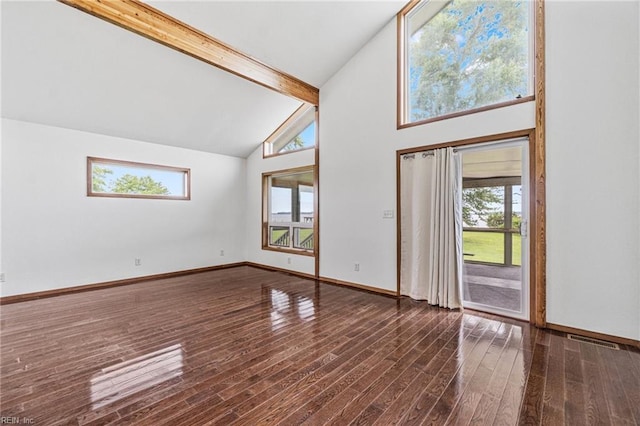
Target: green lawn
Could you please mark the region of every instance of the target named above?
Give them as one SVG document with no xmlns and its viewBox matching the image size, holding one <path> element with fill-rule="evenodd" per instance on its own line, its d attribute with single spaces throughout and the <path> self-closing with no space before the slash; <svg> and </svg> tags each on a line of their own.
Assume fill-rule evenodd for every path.
<svg viewBox="0 0 640 426">
<path fill-rule="evenodd" d="M 303 228 L 302 230 L 301 228 L 299 232 L 300 236 L 300 241 L 304 241 L 309 235 L 313 234 L 313 228 Z"/>
<path fill-rule="evenodd" d="M 464 255 L 464 260 L 494 263 L 504 263 L 504 237 L 502 233 L 463 231 L 463 249 L 464 253 L 471 253 L 475 256 Z M 521 265 L 521 236 L 518 234 L 513 234 L 513 265 Z"/>
<path fill-rule="evenodd" d="M 273 243 L 277 240 L 284 234 L 288 231 L 285 229 L 276 229 L 271 231 L 271 243 Z"/>
<path fill-rule="evenodd" d="M 503 234 L 499 233 L 463 231 L 463 249 L 464 253 L 471 253 L 475 256 L 464 255 L 465 260 L 493 263 L 504 263 L 503 250 L 504 245 L 503 238 Z M 518 234 L 513 234 L 513 265 L 521 265 L 521 236 Z M 286 229 L 276 229 L 271 232 L 271 242 L 272 244 L 286 232 Z M 300 230 L 300 241 L 304 241 L 307 237 L 313 233 L 313 228 L 304 228 Z"/>
</svg>

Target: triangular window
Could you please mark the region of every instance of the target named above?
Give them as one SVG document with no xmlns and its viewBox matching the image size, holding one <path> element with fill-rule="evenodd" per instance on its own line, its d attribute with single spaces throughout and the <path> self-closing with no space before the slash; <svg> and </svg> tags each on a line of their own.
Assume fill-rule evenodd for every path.
<svg viewBox="0 0 640 426">
<path fill-rule="evenodd" d="M 285 121 L 264 143 L 264 156 L 268 156 L 281 154 L 315 147 L 317 130 L 316 121 L 316 109 L 314 105 L 304 104 Z"/>
</svg>

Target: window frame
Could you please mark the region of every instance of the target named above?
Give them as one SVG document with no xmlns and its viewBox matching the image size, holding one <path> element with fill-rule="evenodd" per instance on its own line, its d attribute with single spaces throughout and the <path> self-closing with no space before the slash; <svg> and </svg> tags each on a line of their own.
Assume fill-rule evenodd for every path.
<svg viewBox="0 0 640 426">
<path fill-rule="evenodd" d="M 318 106 L 307 103 L 304 103 L 299 107 L 273 132 L 265 140 L 262 145 L 263 147 L 263 158 L 269 158 L 307 150 L 315 149 L 318 143 Z M 314 109 L 314 118 L 315 126 L 314 145 L 293 150 L 289 150 L 282 152 L 271 152 L 272 150 L 273 143 L 309 111 L 310 109 Z"/>
<path fill-rule="evenodd" d="M 130 161 L 88 156 L 87 159 L 87 197 L 117 198 L 155 199 L 171 200 L 191 200 L 191 172 L 190 168 L 179 167 Z M 123 166 L 134 167 L 142 169 L 149 169 L 166 171 L 183 173 L 184 185 L 184 195 L 161 195 L 155 194 L 151 195 L 143 194 L 132 194 L 108 192 L 95 192 L 93 189 L 93 164 Z"/>
<path fill-rule="evenodd" d="M 411 122 L 408 119 L 408 93 L 406 89 L 407 85 L 407 45 L 405 37 L 407 24 L 406 23 L 407 16 L 417 7 L 428 0 L 411 0 L 397 13 L 397 126 L 398 130 L 444 120 L 529 102 L 536 100 L 538 62 L 543 53 L 543 48 L 536 43 L 536 39 L 540 30 L 538 22 L 538 3 L 543 0 L 525 0 L 530 2 L 530 17 L 531 29 L 529 33 L 529 66 L 531 94 L 520 98 L 496 103 L 488 105 L 450 113 Z"/>
<path fill-rule="evenodd" d="M 310 165 L 294 168 L 265 172 L 262 175 L 262 235 L 261 248 L 265 250 L 306 256 L 315 257 L 318 249 L 318 219 L 317 174 L 315 165 Z M 313 203 L 314 207 L 313 218 L 313 224 L 311 228 L 313 231 L 313 249 L 296 248 L 292 240 L 287 247 L 272 245 L 269 242 L 269 230 L 270 226 L 277 226 L 290 227 L 292 231 L 292 238 L 295 231 L 294 225 L 280 225 L 276 222 L 271 225 L 270 218 L 270 202 L 271 188 L 270 179 L 275 176 L 290 175 L 300 173 L 311 173 L 313 177 Z"/>
</svg>

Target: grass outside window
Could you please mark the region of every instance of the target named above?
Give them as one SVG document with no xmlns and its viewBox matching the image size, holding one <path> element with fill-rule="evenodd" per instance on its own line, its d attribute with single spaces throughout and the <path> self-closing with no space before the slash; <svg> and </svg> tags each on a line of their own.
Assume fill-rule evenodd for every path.
<svg viewBox="0 0 640 426">
<path fill-rule="evenodd" d="M 496 232 L 483 232 L 463 231 L 463 250 L 465 254 L 464 261 L 473 261 L 500 264 L 504 264 L 504 234 Z M 521 265 L 521 236 L 516 233 L 512 234 L 513 242 L 513 265 Z M 467 254 L 474 254 L 472 256 Z"/>
</svg>

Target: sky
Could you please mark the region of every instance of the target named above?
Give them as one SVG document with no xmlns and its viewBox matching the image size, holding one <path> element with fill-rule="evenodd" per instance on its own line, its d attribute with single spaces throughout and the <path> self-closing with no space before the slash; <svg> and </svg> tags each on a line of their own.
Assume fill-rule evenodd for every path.
<svg viewBox="0 0 640 426">
<path fill-rule="evenodd" d="M 300 134 L 304 142 L 304 147 L 308 147 L 316 145 L 315 144 L 315 122 L 313 122 L 303 130 Z"/>
<path fill-rule="evenodd" d="M 316 139 L 315 130 L 315 121 L 312 121 L 307 127 L 286 143 L 280 152 L 285 151 L 291 142 L 298 136 L 300 136 L 303 142 L 303 147 L 294 149 L 301 149 L 311 147 L 315 145 L 315 137 Z"/>
<path fill-rule="evenodd" d="M 290 213 L 291 211 L 291 189 L 287 188 L 272 187 L 271 198 L 271 213 L 285 212 Z M 303 192 L 300 194 L 301 198 L 301 212 L 313 212 L 313 193 L 307 192 Z"/>
</svg>

